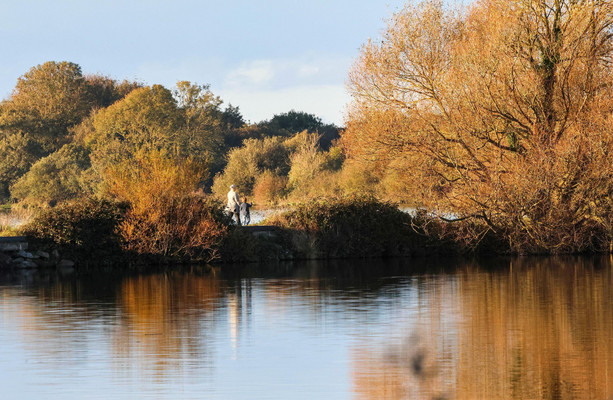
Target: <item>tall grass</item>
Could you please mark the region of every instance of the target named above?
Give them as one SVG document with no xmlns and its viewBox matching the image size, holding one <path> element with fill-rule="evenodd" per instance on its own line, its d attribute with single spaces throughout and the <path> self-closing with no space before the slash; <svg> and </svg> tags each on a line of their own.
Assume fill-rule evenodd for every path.
<svg viewBox="0 0 613 400">
<path fill-rule="evenodd" d="M 30 220 L 33 216 L 35 212 L 33 209 L 25 207 L 12 205 L 3 205 L 0 209 L 0 236 L 14 236 L 19 234 L 19 228 Z"/>
</svg>

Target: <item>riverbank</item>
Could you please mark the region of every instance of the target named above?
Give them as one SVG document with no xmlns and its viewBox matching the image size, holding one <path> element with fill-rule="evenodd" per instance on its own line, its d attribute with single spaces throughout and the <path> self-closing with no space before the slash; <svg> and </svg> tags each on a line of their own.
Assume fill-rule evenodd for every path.
<svg viewBox="0 0 613 400">
<path fill-rule="evenodd" d="M 27 269 L 56 269 L 62 272 L 70 272 L 74 271 L 75 261 L 63 257 L 57 249 L 49 251 L 45 251 L 31 247 L 27 237 L 21 236 L 0 237 L 0 268 Z"/>
<path fill-rule="evenodd" d="M 505 237 L 474 222 L 464 221 L 450 223 L 419 212 L 409 213 L 399 209 L 397 205 L 365 197 L 352 197 L 315 200 L 294 206 L 266 218 L 261 225 L 237 226 L 218 206 L 199 198 L 177 203 L 163 213 L 135 215 L 129 204 L 90 199 L 76 203 L 63 204 L 40 214 L 19 230 L 28 243 L 29 248 L 25 253 L 3 254 L 3 266 L 7 268 L 57 268 L 64 259 L 74 263 L 74 268 L 107 267 L 136 268 L 141 269 L 164 265 L 209 264 L 226 264 L 252 262 L 358 258 L 385 258 L 467 254 L 515 254 Z M 479 229 L 483 231 L 478 241 L 469 241 Z M 599 253 L 601 249 L 594 247 L 592 253 Z M 59 254 L 51 261 L 53 253 Z"/>
<path fill-rule="evenodd" d="M 326 258 L 392 256 L 407 254 L 407 245 L 413 235 L 409 229 L 411 217 L 393 205 L 370 199 L 348 199 L 341 201 L 313 203 L 307 208 L 299 206 L 268 218 L 269 229 L 258 226 L 239 227 L 215 204 L 203 197 L 188 197 L 169 204 L 164 210 L 135 210 L 135 205 L 92 198 L 77 202 L 62 204 L 50 209 L 44 210 L 18 231 L 27 238 L 32 258 L 23 254 L 10 257 L 15 263 L 33 267 L 36 251 L 47 253 L 58 251 L 64 259 L 73 260 L 79 267 L 120 265 L 137 266 L 168 264 L 252 262 L 266 260 L 284 260 Z"/>
</svg>

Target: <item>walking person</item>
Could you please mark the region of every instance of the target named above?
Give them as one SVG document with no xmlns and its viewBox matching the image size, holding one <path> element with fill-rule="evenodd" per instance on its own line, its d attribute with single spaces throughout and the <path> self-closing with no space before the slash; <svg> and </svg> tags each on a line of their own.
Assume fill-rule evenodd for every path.
<svg viewBox="0 0 613 400">
<path fill-rule="evenodd" d="M 247 202 L 247 198 L 243 196 L 240 206 L 240 213 L 243 225 L 249 225 L 250 223 L 250 212 L 249 210 L 251 206 L 252 208 L 252 204 Z"/>
<path fill-rule="evenodd" d="M 237 192 L 236 191 L 236 185 L 232 184 L 229 191 L 227 195 L 227 199 L 228 201 L 226 206 L 228 211 L 236 220 L 237 225 L 241 226 L 240 215 L 240 200 Z"/>
</svg>

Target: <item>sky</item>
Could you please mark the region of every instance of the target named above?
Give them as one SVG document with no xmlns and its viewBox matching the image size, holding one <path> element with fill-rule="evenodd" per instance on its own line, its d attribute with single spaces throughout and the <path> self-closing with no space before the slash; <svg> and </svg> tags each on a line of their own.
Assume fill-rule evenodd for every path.
<svg viewBox="0 0 613 400">
<path fill-rule="evenodd" d="M 136 80 L 147 85 L 161 84 L 172 90 L 177 81 L 186 80 L 199 84 L 209 84 L 212 92 L 221 97 L 225 105 L 238 106 L 245 119 L 254 123 L 269 119 L 278 114 L 293 110 L 315 114 L 325 122 L 342 126 L 345 109 L 350 100 L 346 87 L 348 72 L 362 45 L 370 38 L 377 39 L 384 29 L 387 19 L 402 8 L 405 0 L 99 0 L 0 0 L 0 50 L 0 97 L 7 99 L 19 78 L 31 68 L 47 61 L 70 61 L 80 65 L 84 74 L 103 74 L 119 80 Z"/>
</svg>

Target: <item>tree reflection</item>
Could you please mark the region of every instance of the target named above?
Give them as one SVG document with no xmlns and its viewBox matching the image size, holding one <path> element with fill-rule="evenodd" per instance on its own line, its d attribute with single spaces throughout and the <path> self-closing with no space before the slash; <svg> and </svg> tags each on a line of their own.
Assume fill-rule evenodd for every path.
<svg viewBox="0 0 613 400">
<path fill-rule="evenodd" d="M 382 356 L 380 348 L 370 348 L 367 344 L 354 349 L 354 391 L 364 398 L 391 399 L 418 398 L 491 399 L 605 399 L 613 394 L 613 281 L 610 262 L 597 262 L 605 265 L 597 268 L 592 260 L 548 258 L 514 259 L 504 272 L 485 272 L 468 265 L 452 279 L 442 284 L 440 277 L 427 278 L 420 290 L 422 304 L 413 324 L 417 332 L 401 343 L 389 345 Z"/>
<path fill-rule="evenodd" d="M 223 303 L 224 293 L 219 280 L 213 275 L 200 276 L 181 273 L 170 273 L 126 278 L 117 290 L 117 305 L 121 312 L 121 317 L 113 332 L 113 347 L 116 360 L 130 359 L 140 364 L 140 371 L 149 372 L 162 379 L 173 369 L 205 367 L 211 362 L 211 357 L 207 354 L 208 342 L 213 333 L 213 318 L 204 318 L 206 314 L 214 313 Z M 134 368 L 119 361 L 117 367 Z"/>
</svg>

